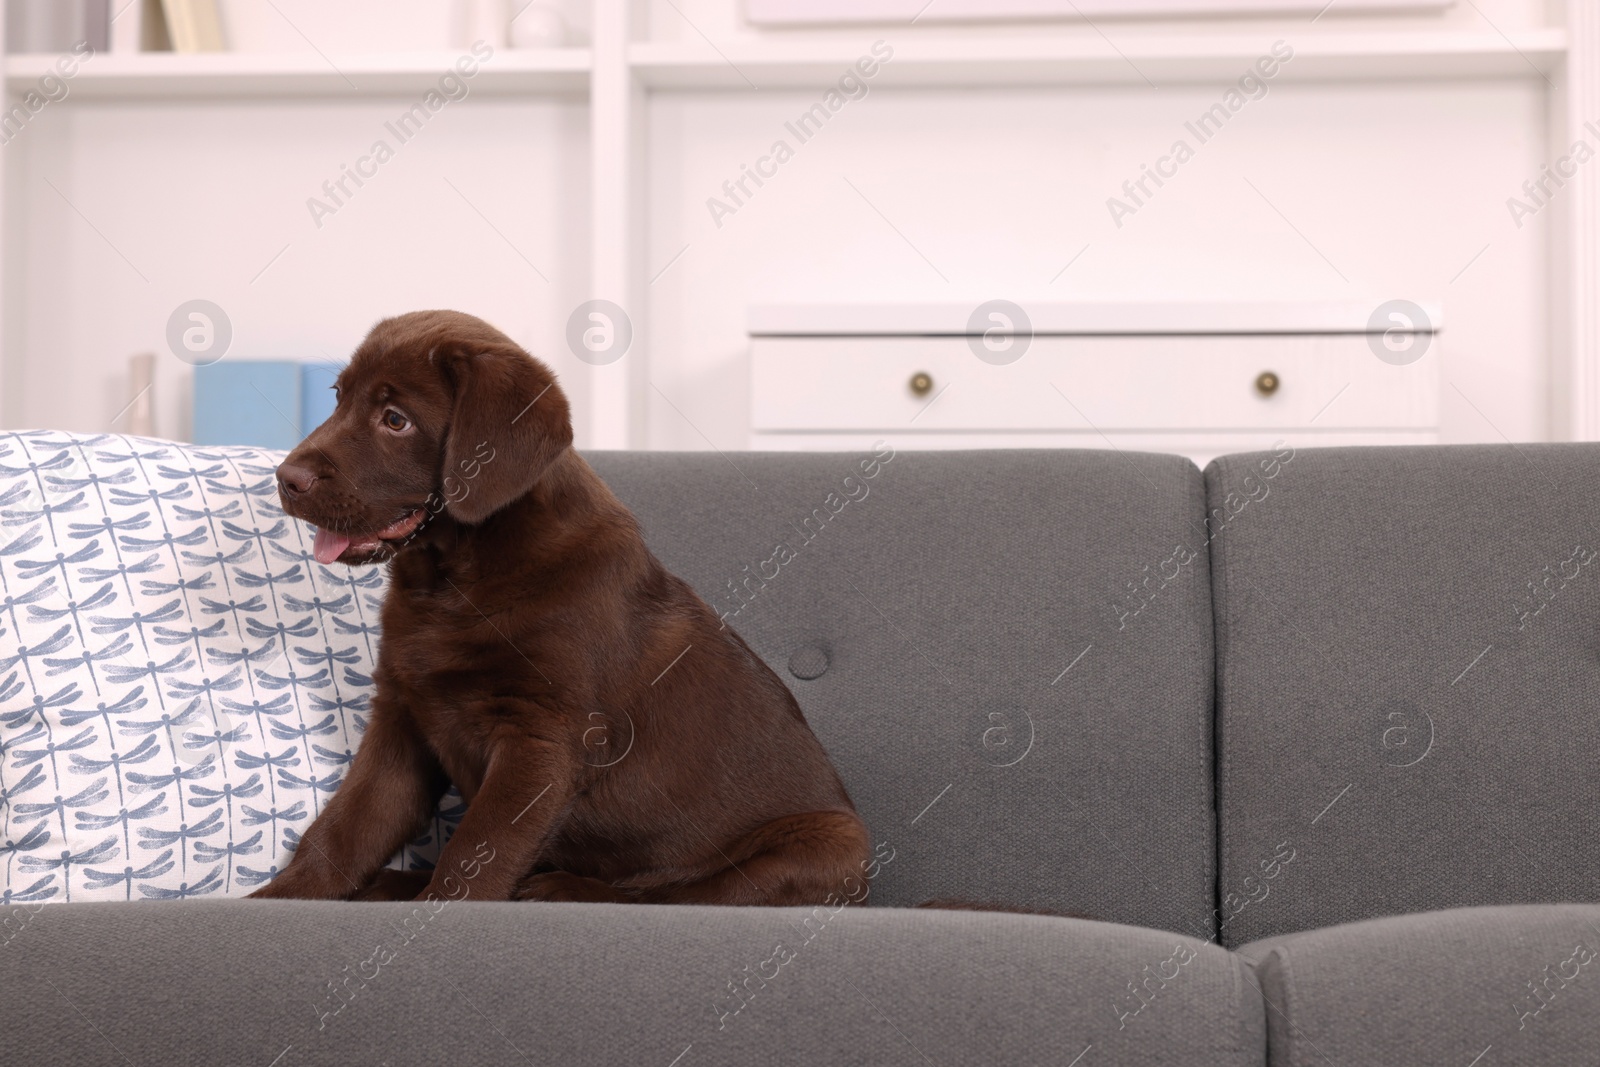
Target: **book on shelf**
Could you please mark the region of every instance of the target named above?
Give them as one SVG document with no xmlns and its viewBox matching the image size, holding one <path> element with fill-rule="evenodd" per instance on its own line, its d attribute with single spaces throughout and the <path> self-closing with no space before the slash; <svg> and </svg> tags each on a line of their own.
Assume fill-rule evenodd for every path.
<svg viewBox="0 0 1600 1067">
<path fill-rule="evenodd" d="M 6 0 L 5 17 L 6 51 L 12 53 L 62 53 L 70 51 L 78 42 L 85 41 L 97 52 L 108 50 L 111 17 L 109 0 Z"/>
<path fill-rule="evenodd" d="M 180 53 L 216 52 L 225 50 L 216 0 L 160 0 L 173 50 Z"/>
<path fill-rule="evenodd" d="M 333 386 L 343 367 L 324 363 L 305 363 L 301 369 L 301 437 L 307 435 L 333 414 L 337 402 Z"/>
<path fill-rule="evenodd" d="M 191 441 L 204 445 L 247 445 L 285 450 L 290 449 L 332 414 L 335 399 L 331 387 L 340 367 L 287 360 L 224 360 L 194 369 Z"/>
<path fill-rule="evenodd" d="M 280 449 L 292 448 L 301 437 L 301 367 L 297 361 L 224 361 L 194 368 L 192 442 L 204 445 L 244 445 Z"/>
</svg>

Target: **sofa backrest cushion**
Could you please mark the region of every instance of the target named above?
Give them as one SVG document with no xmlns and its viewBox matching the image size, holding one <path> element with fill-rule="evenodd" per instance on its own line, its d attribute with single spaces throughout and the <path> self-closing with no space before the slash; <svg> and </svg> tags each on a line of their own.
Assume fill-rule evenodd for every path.
<svg viewBox="0 0 1600 1067">
<path fill-rule="evenodd" d="M 1371 917 L 1461 906 L 1595 900 L 1600 878 L 1600 766 L 1591 756 L 1600 749 L 1600 492 L 1600 444 L 1301 450 L 1218 458 L 1207 470 L 1218 656 L 1218 782 L 1223 939 L 1228 944 Z"/>
<path fill-rule="evenodd" d="M 320 567 L 312 558 L 306 528 L 279 510 L 273 472 L 282 455 L 248 448 L 198 447 L 123 436 L 31 432 L 0 434 L 0 859 L 0 899 L 49 902 L 243 895 L 273 876 L 342 778 L 365 725 L 385 574 L 380 568 Z M 437 816 L 425 839 L 404 850 L 396 863 L 430 866 L 450 818 Z M 459 796 L 440 804 L 447 816 L 459 818 Z"/>
<path fill-rule="evenodd" d="M 880 851 L 872 901 L 901 906 L 936 897 L 1041 908 L 1207 936 L 1213 889 L 1211 589 L 1200 525 L 1200 472 L 1180 458 L 1069 451 L 894 454 L 779 455 L 600 453 L 589 458 L 642 520 L 650 546 L 730 621 L 793 690 L 872 828 Z M 342 775 L 364 729 L 383 570 L 315 564 L 304 526 L 282 516 L 272 484 L 277 453 L 48 432 L 0 437 L 0 625 L 0 833 L 8 898 L 56 901 L 244 894 L 281 866 Z M 420 867 L 461 809 L 450 795 L 429 834 L 396 861 Z"/>
<path fill-rule="evenodd" d="M 1184 458 L 1073 450 L 896 453 L 886 445 L 874 454 L 595 453 L 587 458 L 639 517 L 653 551 L 715 606 L 792 689 L 890 862 L 881 868 L 870 899 L 903 907 L 938 896 L 1033 907 L 1207 936 L 1213 900 L 1214 820 L 1211 750 L 1211 617 L 1199 471 Z"/>
</svg>

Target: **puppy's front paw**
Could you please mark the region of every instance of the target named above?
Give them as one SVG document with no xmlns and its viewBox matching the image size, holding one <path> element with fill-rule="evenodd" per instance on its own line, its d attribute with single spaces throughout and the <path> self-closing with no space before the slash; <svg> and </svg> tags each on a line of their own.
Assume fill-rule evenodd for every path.
<svg viewBox="0 0 1600 1067">
<path fill-rule="evenodd" d="M 380 871 L 362 890 L 350 898 L 354 901 L 410 901 L 416 899 L 428 885 L 432 875 L 432 871 L 401 871 L 386 868 Z"/>
<path fill-rule="evenodd" d="M 304 894 L 296 893 L 294 889 L 295 879 L 289 878 L 289 872 L 285 871 L 269 882 L 247 895 L 245 899 L 305 899 Z"/>
</svg>

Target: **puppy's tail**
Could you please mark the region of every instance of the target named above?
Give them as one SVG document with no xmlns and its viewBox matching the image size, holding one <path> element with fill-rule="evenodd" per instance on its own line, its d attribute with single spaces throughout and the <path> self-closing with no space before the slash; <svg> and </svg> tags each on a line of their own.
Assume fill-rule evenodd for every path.
<svg viewBox="0 0 1600 1067">
<path fill-rule="evenodd" d="M 991 902 L 974 901 L 957 898 L 936 898 L 913 905 L 920 909 L 971 911 L 1034 915 L 1065 918 L 1088 919 L 1084 915 L 1037 908 L 1029 908 Z"/>
</svg>

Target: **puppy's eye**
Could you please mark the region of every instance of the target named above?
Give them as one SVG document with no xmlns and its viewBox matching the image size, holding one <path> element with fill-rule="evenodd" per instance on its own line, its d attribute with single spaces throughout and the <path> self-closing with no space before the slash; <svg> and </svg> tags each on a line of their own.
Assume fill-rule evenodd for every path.
<svg viewBox="0 0 1600 1067">
<path fill-rule="evenodd" d="M 402 414 L 390 408 L 383 416 L 383 425 L 394 432 L 403 432 L 411 425 L 409 420 Z"/>
</svg>

